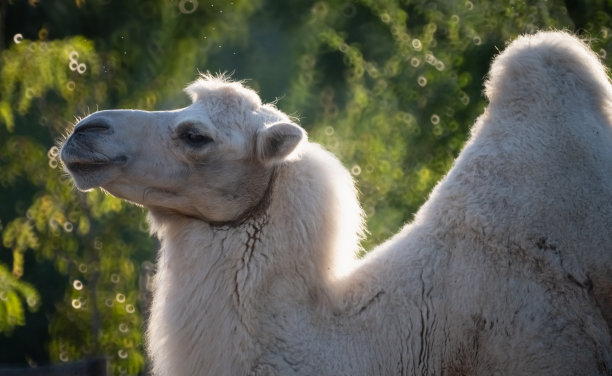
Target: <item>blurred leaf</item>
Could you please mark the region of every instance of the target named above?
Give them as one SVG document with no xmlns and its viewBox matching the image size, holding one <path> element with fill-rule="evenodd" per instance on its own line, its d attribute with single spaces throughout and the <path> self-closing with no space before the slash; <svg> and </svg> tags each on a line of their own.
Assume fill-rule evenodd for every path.
<svg viewBox="0 0 612 376">
<path fill-rule="evenodd" d="M 16 278 L 6 267 L 0 264 L 0 333 L 10 334 L 16 325 L 25 325 L 25 307 L 32 311 L 38 309 L 40 302 L 40 298 L 33 286 Z"/>
</svg>

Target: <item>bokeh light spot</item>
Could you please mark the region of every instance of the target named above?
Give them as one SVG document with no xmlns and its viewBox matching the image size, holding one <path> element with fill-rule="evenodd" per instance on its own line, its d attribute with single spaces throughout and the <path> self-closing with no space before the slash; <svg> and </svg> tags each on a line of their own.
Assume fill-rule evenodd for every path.
<svg viewBox="0 0 612 376">
<path fill-rule="evenodd" d="M 430 118 L 430 120 L 433 125 L 435 125 L 439 124 L 440 120 L 440 117 L 436 114 L 432 114 Z"/>
<path fill-rule="evenodd" d="M 190 14 L 196 11 L 198 7 L 198 0 L 181 0 L 178 6 L 181 13 L 186 14 Z"/>
<path fill-rule="evenodd" d="M 126 359 L 128 356 L 128 355 L 127 351 L 126 351 L 122 349 L 121 348 L 118 352 L 118 356 L 122 359 Z"/>
<path fill-rule="evenodd" d="M 73 299 L 72 302 L 72 307 L 75 309 L 80 309 L 82 305 L 80 300 L 78 299 Z"/>
</svg>

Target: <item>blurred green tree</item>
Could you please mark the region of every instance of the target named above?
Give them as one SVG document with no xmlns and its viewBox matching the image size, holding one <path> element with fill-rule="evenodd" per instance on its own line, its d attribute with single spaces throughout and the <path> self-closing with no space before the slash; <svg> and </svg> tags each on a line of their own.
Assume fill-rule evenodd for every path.
<svg viewBox="0 0 612 376">
<path fill-rule="evenodd" d="M 7 0 L 0 2 L 0 222 L 0 364 L 64 362 L 103 353 L 110 358 L 114 374 L 141 374 L 146 368 L 142 336 L 147 314 L 147 281 L 153 271 L 155 242 L 148 236 L 144 210 L 122 202 L 98 190 L 87 193 L 77 192 L 59 165 L 57 143 L 78 118 L 98 109 L 114 108 L 169 109 L 189 104 L 180 90 L 201 71 L 229 72 L 259 91 L 265 101 L 276 101 L 281 109 L 300 118 L 312 138 L 338 155 L 357 180 L 370 234 L 363 247 L 368 250 L 397 231 L 413 215 L 435 183 L 446 172 L 467 138 L 468 130 L 485 105 L 481 90 L 491 58 L 520 33 L 552 28 L 575 30 L 593 39 L 593 46 L 607 63 L 612 41 L 610 26 L 612 6 L 604 0 L 477 1 L 373 0 L 282 1 L 262 0 L 165 0 L 137 1 L 97 0 Z"/>
</svg>

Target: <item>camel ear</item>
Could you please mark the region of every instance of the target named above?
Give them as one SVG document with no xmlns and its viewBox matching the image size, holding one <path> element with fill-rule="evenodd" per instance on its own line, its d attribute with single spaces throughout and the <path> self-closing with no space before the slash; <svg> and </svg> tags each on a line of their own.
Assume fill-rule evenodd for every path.
<svg viewBox="0 0 612 376">
<path fill-rule="evenodd" d="M 294 124 L 286 122 L 278 122 L 259 130 L 257 134 L 256 149 L 257 156 L 259 160 L 267 164 L 272 164 L 280 162 L 288 157 L 302 140 L 306 137 L 303 129 Z"/>
</svg>

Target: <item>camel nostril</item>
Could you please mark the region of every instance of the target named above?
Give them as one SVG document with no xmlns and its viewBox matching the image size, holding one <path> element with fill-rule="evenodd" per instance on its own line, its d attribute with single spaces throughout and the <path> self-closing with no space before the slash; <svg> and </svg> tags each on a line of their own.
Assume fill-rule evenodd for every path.
<svg viewBox="0 0 612 376">
<path fill-rule="evenodd" d="M 89 132 L 99 132 L 111 130 L 111 126 L 105 121 L 100 119 L 95 120 L 91 120 L 81 124 L 78 124 L 74 130 L 74 133 Z"/>
</svg>

